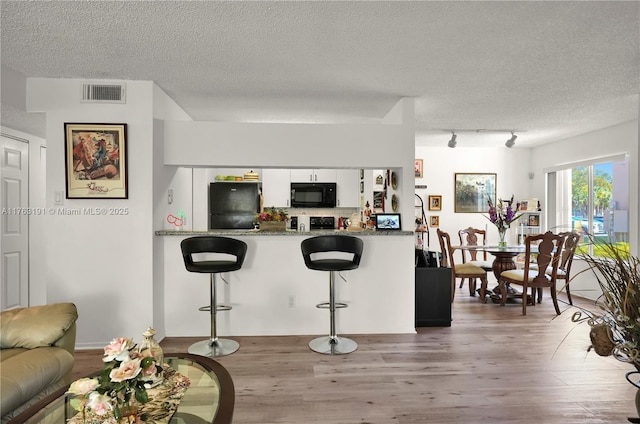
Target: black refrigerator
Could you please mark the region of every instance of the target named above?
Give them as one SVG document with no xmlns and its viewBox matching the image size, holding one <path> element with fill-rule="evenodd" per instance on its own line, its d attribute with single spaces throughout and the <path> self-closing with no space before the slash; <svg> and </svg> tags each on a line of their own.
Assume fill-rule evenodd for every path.
<svg viewBox="0 0 640 424">
<path fill-rule="evenodd" d="M 208 198 L 209 210 L 209 229 L 253 229 L 256 219 L 256 215 L 259 211 L 259 196 L 260 184 L 255 182 L 215 182 L 209 184 L 209 194 Z"/>
</svg>

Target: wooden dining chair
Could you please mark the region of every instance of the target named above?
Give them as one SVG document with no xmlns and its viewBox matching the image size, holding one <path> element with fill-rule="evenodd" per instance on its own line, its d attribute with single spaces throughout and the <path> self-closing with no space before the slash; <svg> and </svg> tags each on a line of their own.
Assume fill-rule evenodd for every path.
<svg viewBox="0 0 640 424">
<path fill-rule="evenodd" d="M 486 231 L 484 230 L 468 227 L 469 228 L 459 230 L 458 234 L 461 246 L 486 246 Z M 485 251 L 480 252 L 472 249 L 461 249 L 462 263 L 469 263 L 480 267 L 486 271 L 492 271 L 493 261 L 487 259 L 487 252 Z M 475 282 L 469 281 L 469 289 L 472 290 L 472 284 L 475 288 Z M 459 288 L 462 288 L 465 279 L 461 279 Z"/>
<path fill-rule="evenodd" d="M 475 296 L 475 280 L 480 278 L 481 282 L 480 293 L 482 303 L 486 302 L 487 280 L 487 272 L 479 266 L 467 263 L 456 264 L 455 262 L 449 234 L 437 228 L 437 233 L 442 254 L 442 266 L 448 267 L 452 269 L 452 302 L 454 298 L 456 285 L 455 282 L 456 278 L 469 279 L 474 281 L 470 285 L 470 295 Z"/>
<path fill-rule="evenodd" d="M 519 269 L 503 271 L 500 275 L 499 285 L 501 293 L 501 305 L 504 306 L 507 293 L 507 284 L 514 284 L 522 286 L 522 314 L 526 316 L 526 308 L 528 301 L 528 291 L 531 287 L 532 306 L 535 306 L 536 290 L 549 287 L 556 312 L 560 314 L 557 300 L 556 287 L 557 270 L 560 262 L 560 257 L 565 239 L 566 237 L 549 231 L 544 234 L 527 236 L 525 240 L 525 261 L 523 269 Z"/>
<path fill-rule="evenodd" d="M 556 275 L 556 279 L 564 282 L 563 288 L 566 288 L 567 297 L 570 305 L 573 305 L 570 290 L 570 275 L 573 258 L 578 244 L 581 237 L 577 232 L 562 232 L 558 234 L 565 238 L 565 239 Z M 552 267 L 548 267 L 545 273 L 549 274 L 553 271 Z M 538 303 L 540 303 L 542 297 L 541 290 L 538 294 Z"/>
</svg>

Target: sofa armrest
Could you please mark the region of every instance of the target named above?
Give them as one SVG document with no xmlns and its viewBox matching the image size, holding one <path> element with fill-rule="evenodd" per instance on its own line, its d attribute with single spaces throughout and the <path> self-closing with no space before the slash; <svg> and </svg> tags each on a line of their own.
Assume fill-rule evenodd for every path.
<svg viewBox="0 0 640 424">
<path fill-rule="evenodd" d="M 67 330 L 62 337 L 57 340 L 54 344 L 54 346 L 59 347 L 64 349 L 73 355 L 75 350 L 76 332 L 77 326 L 75 321 Z"/>
<path fill-rule="evenodd" d="M 0 313 L 0 348 L 23 348 L 30 349 L 48 346 L 59 346 L 73 354 L 75 348 L 76 324 L 78 315 L 76 306 L 72 303 L 55 303 L 57 304 L 44 305 L 8 310 Z"/>
</svg>

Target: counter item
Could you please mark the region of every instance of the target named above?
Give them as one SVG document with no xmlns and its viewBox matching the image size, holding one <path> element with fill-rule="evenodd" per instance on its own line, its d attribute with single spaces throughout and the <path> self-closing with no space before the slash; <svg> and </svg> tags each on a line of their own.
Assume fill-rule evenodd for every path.
<svg viewBox="0 0 640 424">
<path fill-rule="evenodd" d="M 311 229 L 310 224 L 310 216 L 308 215 L 303 214 L 303 215 L 298 216 L 297 225 L 297 230 L 301 232 L 309 231 Z"/>
<path fill-rule="evenodd" d="M 311 216 L 309 219 L 309 226 L 307 227 L 311 230 L 320 230 L 335 229 L 335 217 L 327 217 Z M 299 225 L 301 225 L 300 218 L 299 216 Z"/>
<path fill-rule="evenodd" d="M 247 181 L 258 181 L 259 179 L 259 174 L 257 173 L 252 170 L 244 174 L 244 180 Z"/>
<path fill-rule="evenodd" d="M 375 220 L 376 230 L 392 230 L 397 231 L 401 230 L 401 214 L 385 213 L 380 213 L 375 215 Z"/>
<path fill-rule="evenodd" d="M 216 182 L 209 185 L 209 229 L 253 229 L 256 215 L 259 211 L 260 206 L 259 197 L 259 183 L 247 182 Z"/>
</svg>

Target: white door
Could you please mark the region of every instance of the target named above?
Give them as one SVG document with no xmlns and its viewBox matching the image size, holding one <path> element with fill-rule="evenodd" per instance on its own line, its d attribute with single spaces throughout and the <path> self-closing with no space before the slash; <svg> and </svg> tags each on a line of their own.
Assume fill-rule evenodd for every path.
<svg viewBox="0 0 640 424">
<path fill-rule="evenodd" d="M 0 135 L 0 252 L 1 256 L 0 269 L 0 310 L 29 306 L 28 263 L 28 161 L 28 141 L 15 139 Z"/>
</svg>

